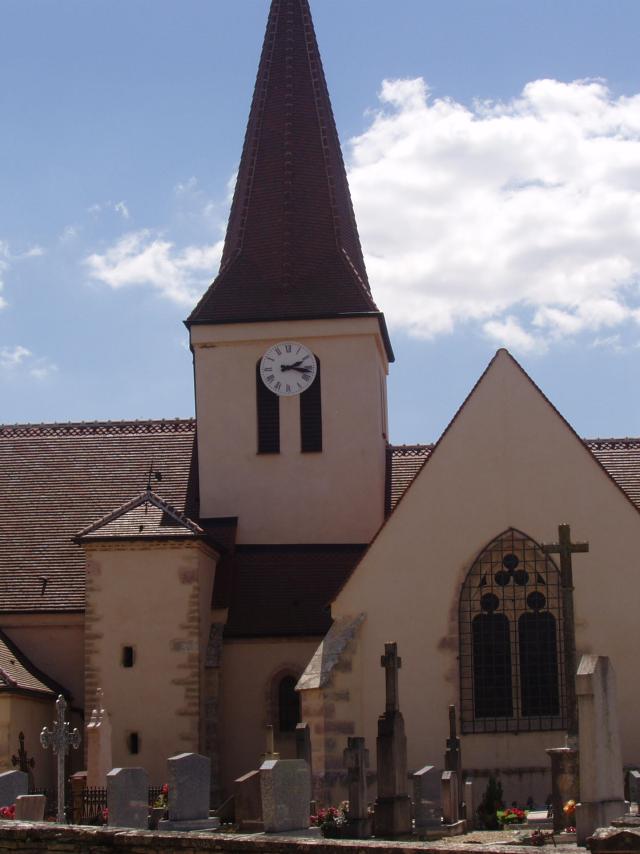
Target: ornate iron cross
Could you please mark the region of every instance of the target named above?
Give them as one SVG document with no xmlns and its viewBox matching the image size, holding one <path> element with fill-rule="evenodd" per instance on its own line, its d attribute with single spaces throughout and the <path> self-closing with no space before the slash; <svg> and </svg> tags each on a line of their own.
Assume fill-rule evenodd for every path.
<svg viewBox="0 0 640 854">
<path fill-rule="evenodd" d="M 64 720 L 67 706 L 64 696 L 60 695 L 56 702 L 57 717 L 51 728 L 45 727 L 41 730 L 40 739 L 42 747 L 46 749 L 51 748 L 57 756 L 57 821 L 65 824 L 65 759 L 70 747 L 78 749 L 81 739 L 80 733 L 77 728 L 70 730 L 70 723 Z"/>
<path fill-rule="evenodd" d="M 589 544 L 585 542 L 571 543 L 570 525 L 561 523 L 558 530 L 559 534 L 558 542 L 553 544 L 543 544 L 542 549 L 547 554 L 560 554 L 560 562 L 562 593 L 564 656 L 567 709 L 567 733 L 569 746 L 577 746 L 578 732 L 578 719 L 575 681 L 577 668 L 576 659 L 575 623 L 573 588 L 572 554 L 589 552 Z"/>
<path fill-rule="evenodd" d="M 386 698 L 386 712 L 393 712 L 399 710 L 399 699 L 398 672 L 402 665 L 402 660 L 397 654 L 397 643 L 385 643 L 385 653 L 381 658 L 381 666 L 385 668 Z"/>
</svg>

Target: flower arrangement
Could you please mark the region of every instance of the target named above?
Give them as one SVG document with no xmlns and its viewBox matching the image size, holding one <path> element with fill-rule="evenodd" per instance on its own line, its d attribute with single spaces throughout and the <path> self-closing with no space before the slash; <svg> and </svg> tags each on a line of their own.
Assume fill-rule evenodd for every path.
<svg viewBox="0 0 640 854">
<path fill-rule="evenodd" d="M 524 823 L 526 816 L 525 811 L 516 807 L 512 807 L 505 810 L 497 810 L 497 817 L 499 824 L 503 827 L 514 824 L 520 824 Z"/>
<path fill-rule="evenodd" d="M 160 793 L 154 802 L 153 805 L 154 808 L 159 808 L 166 809 L 168 805 L 168 799 L 169 787 L 167 783 L 162 785 Z"/>
<path fill-rule="evenodd" d="M 566 826 L 566 831 L 570 833 L 575 832 L 574 819 L 576 808 L 576 800 L 570 799 L 563 805 L 563 812 L 565 816 Z"/>
<path fill-rule="evenodd" d="M 311 826 L 315 827 L 319 827 L 323 836 L 333 838 L 340 836 L 347 825 L 348 801 L 343 801 L 339 807 L 330 807 L 326 809 L 319 809 L 316 815 L 311 815 L 310 820 Z"/>
<path fill-rule="evenodd" d="M 11 805 L 2 807 L 0 809 L 0 819 L 7 820 L 15 820 L 15 804 Z"/>
</svg>

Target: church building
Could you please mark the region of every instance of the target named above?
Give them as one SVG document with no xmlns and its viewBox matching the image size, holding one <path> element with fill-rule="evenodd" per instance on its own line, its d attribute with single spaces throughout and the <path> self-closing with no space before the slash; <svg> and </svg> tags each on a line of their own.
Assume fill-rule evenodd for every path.
<svg viewBox="0 0 640 854">
<path fill-rule="evenodd" d="M 308 0 L 272 0 L 219 274 L 186 320 L 194 362 L 195 420 L 6 425 L 0 429 L 0 768 L 10 768 L 21 730 L 35 761 L 35 785 L 52 786 L 50 758 L 39 748 L 38 733 L 52 719 L 56 694 L 68 696 L 75 726 L 87 721 L 100 688 L 111 718 L 114 766 L 145 766 L 154 785 L 166 781 L 166 757 L 191 750 L 211 756 L 214 799 L 230 794 L 234 779 L 255 768 L 265 748 L 266 726 L 274 726 L 276 750 L 285 758 L 295 754 L 295 725 L 303 719 L 311 726 L 314 772 L 326 796 L 338 798 L 347 736 L 364 735 L 373 757 L 378 716 L 384 711 L 383 645 L 395 640 L 401 657 L 400 704 L 406 723 L 409 769 L 442 765 L 450 703 L 458 709 L 464 768 L 481 780 L 497 770 L 509 799 L 544 801 L 550 787 L 546 749 L 565 743 L 567 700 L 559 563 L 541 545 L 556 540 L 560 523 L 570 523 L 573 539 L 589 541 L 589 552 L 575 557 L 576 650 L 609 656 L 617 673 L 624 762 L 640 766 L 640 739 L 634 713 L 640 696 L 634 665 L 640 594 L 640 439 L 582 440 L 507 351 L 499 350 L 437 443 L 394 447 L 388 434 L 386 382 L 394 355 L 387 327 L 369 283 Z M 85 766 L 82 749 L 73 759 L 76 770 Z"/>
</svg>

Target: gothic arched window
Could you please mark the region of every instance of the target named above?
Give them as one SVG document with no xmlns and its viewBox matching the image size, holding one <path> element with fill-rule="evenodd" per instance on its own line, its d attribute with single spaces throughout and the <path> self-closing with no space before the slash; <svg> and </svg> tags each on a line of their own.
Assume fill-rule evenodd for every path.
<svg viewBox="0 0 640 854">
<path fill-rule="evenodd" d="M 463 732 L 511 732 L 559 729 L 565 727 L 562 656 L 562 620 L 560 575 L 554 563 L 533 540 L 515 529 L 510 529 L 491 542 L 475 560 L 462 587 L 459 612 L 460 642 L 461 712 Z"/>
<path fill-rule="evenodd" d="M 300 697 L 295 688 L 298 680 L 293 676 L 287 675 L 280 679 L 278 686 L 278 728 L 280 732 L 294 732 L 298 723 L 301 721 L 301 710 Z"/>
</svg>

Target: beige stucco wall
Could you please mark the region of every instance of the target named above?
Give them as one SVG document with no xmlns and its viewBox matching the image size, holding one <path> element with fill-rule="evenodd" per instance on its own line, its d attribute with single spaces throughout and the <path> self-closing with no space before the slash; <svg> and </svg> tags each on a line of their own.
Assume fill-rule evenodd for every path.
<svg viewBox="0 0 640 854">
<path fill-rule="evenodd" d="M 54 697 L 49 698 L 2 693 L 0 697 L 0 772 L 15 769 L 10 759 L 19 752 L 19 733 L 24 731 L 25 739 L 25 749 L 28 756 L 34 759 L 35 765 L 33 769 L 34 785 L 38 788 L 47 788 L 51 790 L 54 785 L 54 769 L 52 752 L 44 750 L 40 745 L 39 736 L 43 726 L 50 726 L 55 717 Z"/>
<path fill-rule="evenodd" d="M 223 668 L 220 713 L 220 732 L 222 749 L 221 772 L 223 791 L 230 795 L 233 780 L 245 773 L 258 767 L 260 759 L 266 748 L 266 727 L 270 724 L 277 726 L 275 697 L 272 690 L 277 677 L 286 673 L 299 677 L 318 644 L 318 639 L 298 639 L 226 640 L 223 648 L 222 661 Z M 276 733 L 276 748 L 284 758 L 295 758 L 295 737 Z"/>
<path fill-rule="evenodd" d="M 201 690 L 202 668 L 208 629 L 203 623 L 209 613 L 216 555 L 198 542 L 177 543 L 145 544 L 91 544 L 86 547 L 87 561 L 86 656 L 85 668 L 87 704 L 90 709 L 97 687 L 103 688 L 105 705 L 111 717 L 114 766 L 141 765 L 147 769 L 152 785 L 166 781 L 166 761 L 169 756 L 186 751 L 199 752 L 202 738 L 201 715 L 202 701 Z M 124 645 L 134 646 L 136 662 L 132 668 L 122 667 L 122 649 Z M 128 752 L 126 740 L 129 732 L 139 732 L 140 752 L 134 756 Z"/>
<path fill-rule="evenodd" d="M 472 561 L 489 541 L 511 526 L 539 541 L 556 541 L 558 523 L 570 522 L 574 540 L 589 540 L 590 553 L 575 557 L 577 653 L 592 652 L 609 656 L 617 673 L 624 762 L 640 763 L 640 736 L 635 719 L 640 696 L 635 653 L 640 634 L 636 608 L 640 597 L 640 515 L 567 426 L 505 352 L 501 351 L 485 376 L 335 602 L 333 617 L 367 612 L 359 637 L 362 666 L 349 684 L 367 700 L 355 727 L 374 748 L 377 716 L 384 710 L 384 677 L 379 660 L 386 641 L 397 641 L 403 664 L 400 674 L 400 697 L 407 728 L 409 767 L 416 769 L 428 763 L 441 766 L 447 732 L 447 704 L 458 702 L 458 596 Z M 468 768 L 546 766 L 545 748 L 562 743 L 561 733 L 463 736 L 463 765 Z M 547 782 L 540 783 L 542 797 Z"/>
<path fill-rule="evenodd" d="M 368 542 L 383 520 L 386 424 L 385 382 L 388 367 L 376 318 L 191 327 L 191 342 L 194 350 L 202 517 L 239 516 L 238 543 L 319 543 Z M 321 364 L 323 433 L 323 453 L 300 453 L 299 397 L 280 398 L 281 452 L 276 455 L 257 455 L 256 364 L 271 344 L 288 340 L 303 342 L 319 357 Z"/>
<path fill-rule="evenodd" d="M 84 652 L 84 614 L 9 614 L 2 617 L 2 629 L 24 654 L 44 673 L 56 681 L 71 694 L 71 705 L 81 710 L 84 706 L 84 681 L 83 674 Z"/>
</svg>

